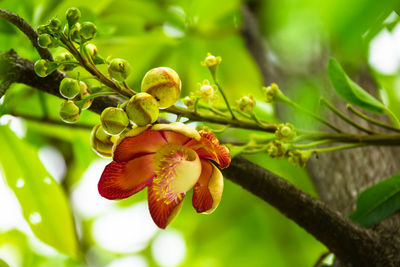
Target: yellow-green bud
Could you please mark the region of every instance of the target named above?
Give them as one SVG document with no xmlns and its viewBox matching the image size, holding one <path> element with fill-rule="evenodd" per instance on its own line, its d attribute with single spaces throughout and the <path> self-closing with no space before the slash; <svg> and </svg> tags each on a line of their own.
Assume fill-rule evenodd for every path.
<svg viewBox="0 0 400 267">
<path fill-rule="evenodd" d="M 275 99 L 277 93 L 279 89 L 277 85 L 274 83 L 273 82 L 270 86 L 266 87 L 262 87 L 263 92 L 264 92 L 266 97 L 265 101 L 268 102 L 273 102 Z"/>
<path fill-rule="evenodd" d="M 279 124 L 277 127 L 277 131 L 276 129 L 275 134 L 278 139 L 285 140 L 291 140 L 295 138 L 296 137 L 296 133 L 295 129 L 293 125 L 289 123 L 285 123 L 287 124 Z"/>
<path fill-rule="evenodd" d="M 113 145 L 117 138 L 116 136 L 111 136 L 105 133 L 101 125 L 96 125 L 92 130 L 91 134 L 90 143 L 94 151 L 99 155 L 103 157 L 111 157 L 112 155 L 112 151 Z"/>
<path fill-rule="evenodd" d="M 289 147 L 289 145 L 278 140 L 274 140 L 267 145 L 267 152 L 270 157 L 275 158 L 279 158 L 283 157 L 286 153 Z"/>
<path fill-rule="evenodd" d="M 304 168 L 306 165 L 307 161 L 313 152 L 311 151 L 313 150 L 307 150 L 303 151 L 297 150 L 290 150 L 288 153 L 288 160 L 290 164 L 296 165 L 302 168 Z"/>
<path fill-rule="evenodd" d="M 186 105 L 188 109 L 193 109 L 194 107 L 194 105 L 196 101 L 196 97 L 192 96 L 187 96 L 183 98 L 182 101 L 184 104 L 185 105 Z"/>
<path fill-rule="evenodd" d="M 49 25 L 50 30 L 54 33 L 56 33 L 60 31 L 62 27 L 62 25 L 61 21 L 57 18 L 54 18 L 50 20 Z"/>
<path fill-rule="evenodd" d="M 97 29 L 94 23 L 90 22 L 85 22 L 81 24 L 81 28 L 80 28 L 79 32 L 81 39 L 86 41 L 94 38 L 97 32 Z"/>
<path fill-rule="evenodd" d="M 237 106 L 237 108 L 241 111 L 247 112 L 251 112 L 255 106 L 256 105 L 256 101 L 252 95 L 247 95 L 249 96 L 243 96 L 236 102 Z"/>
<path fill-rule="evenodd" d="M 138 126 L 142 126 L 153 123 L 157 120 L 159 113 L 159 106 L 157 100 L 151 95 L 147 93 L 142 92 L 137 94 L 130 99 L 126 107 L 126 111 L 130 120 Z"/>
<path fill-rule="evenodd" d="M 78 121 L 79 119 L 81 110 L 79 108 L 72 100 L 65 100 L 61 105 L 59 110 L 59 114 L 62 120 L 67 123 L 74 123 Z"/>
<path fill-rule="evenodd" d="M 81 24 L 79 23 L 75 23 L 70 29 L 70 36 L 72 40 L 73 41 L 79 43 L 80 43 L 81 40 L 80 33 L 79 33 L 81 28 Z"/>
<path fill-rule="evenodd" d="M 55 61 L 58 63 L 60 63 L 68 61 L 75 61 L 73 56 L 69 53 L 68 52 L 64 52 L 60 54 L 55 56 Z M 74 69 L 77 66 L 73 64 L 62 64 L 60 65 L 59 65 L 58 69 L 64 72 L 70 71 Z"/>
<path fill-rule="evenodd" d="M 91 43 L 87 43 L 86 46 L 85 45 L 87 51 L 91 58 L 95 58 L 93 57 L 97 56 L 98 51 L 96 46 L 95 45 Z"/>
<path fill-rule="evenodd" d="M 131 73 L 131 69 L 130 65 L 126 60 L 118 58 L 114 58 L 110 63 L 108 67 L 108 71 L 110 76 L 114 79 L 121 82 L 125 80 L 130 74 Z"/>
<path fill-rule="evenodd" d="M 37 40 L 39 46 L 43 48 L 48 48 L 52 46 L 54 42 L 54 40 L 52 36 L 49 34 L 45 33 L 40 35 L 39 36 Z"/>
<path fill-rule="evenodd" d="M 47 33 L 47 34 L 50 33 L 48 25 L 40 25 L 37 29 L 37 33 L 40 35 Z"/>
<path fill-rule="evenodd" d="M 198 94 L 203 100 L 207 101 L 211 100 L 214 96 L 214 94 L 217 89 L 218 88 L 214 85 L 210 85 L 210 83 L 208 80 L 204 80 L 202 84 L 199 83 L 199 90 Z"/>
<path fill-rule="evenodd" d="M 160 108 L 167 108 L 173 105 L 178 99 L 181 93 L 181 81 L 177 73 L 173 69 L 166 67 L 159 67 L 149 70 L 145 75 L 142 81 L 141 88 L 141 92 L 146 92 L 152 95 L 158 102 Z"/>
<path fill-rule="evenodd" d="M 207 126 L 196 126 L 196 130 L 200 132 L 211 132 L 210 128 Z"/>
<path fill-rule="evenodd" d="M 80 92 L 80 86 L 78 81 L 74 79 L 70 78 L 65 78 L 61 81 L 59 89 L 61 95 L 66 98 L 71 99 L 75 98 Z"/>
<path fill-rule="evenodd" d="M 81 16 L 81 13 L 79 9 L 72 7 L 73 8 L 69 8 L 66 12 L 66 18 L 68 22 L 68 25 L 71 26 L 78 22 Z"/>
<path fill-rule="evenodd" d="M 127 115 L 123 109 L 119 108 L 111 107 L 107 107 L 109 108 L 104 109 L 101 115 L 101 124 L 105 132 L 110 135 L 118 135 L 124 131 L 129 124 L 129 120 Z"/>
<path fill-rule="evenodd" d="M 36 61 L 34 67 L 35 73 L 40 77 L 46 77 L 49 73 L 48 74 L 49 66 L 49 65 L 47 61 L 43 59 L 39 59 L 41 60 Z"/>
<path fill-rule="evenodd" d="M 84 82 L 80 81 L 79 83 L 80 87 L 80 91 L 81 97 L 82 99 L 91 95 L 88 90 L 88 87 Z M 85 110 L 89 108 L 93 102 L 93 99 L 89 99 L 83 104 L 82 109 L 83 110 Z"/>
<path fill-rule="evenodd" d="M 208 53 L 205 59 L 201 64 L 206 67 L 215 67 L 221 63 L 222 59 L 220 56 L 215 56 L 210 53 Z"/>
</svg>

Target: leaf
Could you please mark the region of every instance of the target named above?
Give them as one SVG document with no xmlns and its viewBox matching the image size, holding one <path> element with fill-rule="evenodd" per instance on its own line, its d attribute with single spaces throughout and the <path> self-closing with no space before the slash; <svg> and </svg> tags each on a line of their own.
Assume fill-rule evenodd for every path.
<svg viewBox="0 0 400 267">
<path fill-rule="evenodd" d="M 49 175 L 40 161 L 37 150 L 15 136 L 13 132 L 6 126 L 0 126 L 0 140 L 3 140 L 1 148 L 0 159 L 1 167 L 7 183 L 14 192 L 21 206 L 25 218 L 29 224 L 34 234 L 44 242 L 55 248 L 61 252 L 75 258 L 77 257 L 77 242 L 74 228 L 74 224 L 68 202 L 60 185 Z"/>
<path fill-rule="evenodd" d="M 375 98 L 369 94 L 363 89 L 349 78 L 345 72 L 340 64 L 335 59 L 331 58 L 328 64 L 328 74 L 331 82 L 336 92 L 340 96 L 345 100 L 366 110 L 376 113 L 382 113 L 386 111 L 386 107 L 379 101 Z"/>
<path fill-rule="evenodd" d="M 370 187 L 361 193 L 358 198 L 357 203 L 357 208 L 355 212 L 349 216 L 353 220 L 366 227 L 370 226 L 380 221 L 394 213 L 400 209 L 400 174 L 396 175 L 378 183 L 375 185 Z"/>
</svg>

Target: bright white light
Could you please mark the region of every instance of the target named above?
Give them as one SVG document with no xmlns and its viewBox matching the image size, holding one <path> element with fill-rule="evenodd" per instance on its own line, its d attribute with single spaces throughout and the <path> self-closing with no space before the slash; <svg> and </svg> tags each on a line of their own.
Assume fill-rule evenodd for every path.
<svg viewBox="0 0 400 267">
<path fill-rule="evenodd" d="M 34 212 L 29 215 L 29 220 L 31 224 L 37 224 L 41 222 L 42 220 L 40 213 L 36 212 Z"/>
<path fill-rule="evenodd" d="M 112 201 L 102 198 L 99 193 L 97 187 L 98 182 L 105 167 L 110 162 L 107 160 L 96 160 L 90 165 L 83 175 L 81 180 L 77 186 L 73 189 L 72 198 L 73 203 L 79 215 L 84 218 L 87 219 L 97 216 L 108 210 L 112 205 Z"/>
<path fill-rule="evenodd" d="M 26 132 L 26 127 L 24 122 L 22 119 L 9 115 L 4 115 L 0 117 L 0 125 L 6 125 L 8 124 L 10 129 L 20 138 L 22 138 L 25 136 Z"/>
<path fill-rule="evenodd" d="M 40 148 L 38 153 L 39 155 L 40 160 L 48 172 L 57 182 L 61 182 L 66 172 L 66 164 L 64 158 L 60 152 L 55 148 L 50 146 L 47 146 Z"/>
<path fill-rule="evenodd" d="M 128 256 L 126 257 L 120 258 L 111 262 L 107 267 L 146 267 L 148 266 L 147 262 L 145 258 L 141 256 Z"/>
<path fill-rule="evenodd" d="M 97 243 L 104 248 L 114 252 L 127 253 L 138 252 L 145 248 L 150 240 L 158 230 L 151 218 L 148 210 L 146 202 L 141 202 L 139 203 L 127 208 L 117 208 L 100 217 L 94 222 L 92 230 L 93 236 Z"/>
<path fill-rule="evenodd" d="M 168 230 L 159 233 L 159 234 L 153 242 L 151 250 L 152 251 L 152 255 L 155 260 L 160 266 L 165 267 L 172 267 L 181 264 L 185 257 L 186 253 L 186 247 L 184 239 L 181 233 L 175 230 L 168 229 Z"/>
<path fill-rule="evenodd" d="M 166 35 L 173 38 L 180 38 L 184 36 L 186 34 L 183 31 L 173 25 L 169 23 L 164 23 L 163 26 L 163 30 L 165 34 Z"/>
<path fill-rule="evenodd" d="M 24 180 L 21 178 L 17 180 L 16 187 L 18 188 L 22 188 L 25 184 Z"/>
<path fill-rule="evenodd" d="M 22 261 L 23 257 L 22 257 L 20 249 L 16 246 L 12 244 L 7 244 L 7 243 L 0 246 L 0 258 L 5 261 L 8 265 L 12 267 L 17 266 L 22 266 Z"/>
<path fill-rule="evenodd" d="M 372 40 L 370 44 L 369 63 L 378 71 L 384 74 L 392 74 L 396 72 L 399 67 L 399 54 L 397 50 L 396 45 L 395 38 L 390 34 L 386 28 L 385 28 Z"/>
</svg>

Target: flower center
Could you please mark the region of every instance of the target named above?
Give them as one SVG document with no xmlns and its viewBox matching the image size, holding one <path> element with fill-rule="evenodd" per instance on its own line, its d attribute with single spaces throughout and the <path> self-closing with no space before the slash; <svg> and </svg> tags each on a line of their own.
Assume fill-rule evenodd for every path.
<svg viewBox="0 0 400 267">
<path fill-rule="evenodd" d="M 168 204 L 183 197 L 185 192 L 192 188 L 200 177 L 201 169 L 201 163 L 196 151 L 181 145 L 170 144 L 165 146 L 156 153 L 154 159 L 156 168 L 155 169 L 156 176 L 153 180 L 159 199 L 164 199 L 166 204 Z"/>
</svg>

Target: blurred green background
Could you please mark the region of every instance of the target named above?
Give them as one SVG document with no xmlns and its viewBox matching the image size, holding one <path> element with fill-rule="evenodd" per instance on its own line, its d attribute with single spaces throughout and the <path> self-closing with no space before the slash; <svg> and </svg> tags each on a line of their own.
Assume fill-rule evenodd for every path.
<svg viewBox="0 0 400 267">
<path fill-rule="evenodd" d="M 0 103 L 0 161 L 1 165 L 0 194 L 0 260 L 0 266 L 107 266 L 111 267 L 134 266 L 205 266 L 209 267 L 230 266 L 312 266 L 327 249 L 315 239 L 264 202 L 227 180 L 221 204 L 211 216 L 197 215 L 190 204 L 190 194 L 180 214 L 166 231 L 156 229 L 147 211 L 146 197 L 144 191 L 124 201 L 115 202 L 102 199 L 97 192 L 97 182 L 104 167 L 109 161 L 98 157 L 91 149 L 89 142 L 90 131 L 36 122 L 6 115 L 11 112 L 41 117 L 46 114 L 58 120 L 58 107 L 62 100 L 39 92 L 26 86 L 14 84 Z M 370 72 L 378 85 L 381 97 L 399 114 L 399 92 L 400 33 L 397 1 L 293 0 L 268 1 L 208 0 L 71 0 L 1 0 L 0 7 L 15 12 L 25 19 L 35 28 L 55 16 L 65 21 L 64 14 L 69 7 L 78 7 L 82 13 L 82 21 L 92 21 L 97 25 L 98 35 L 94 41 L 101 55 L 124 58 L 132 64 L 133 72 L 128 81 L 131 88 L 138 90 L 144 73 L 153 67 L 167 66 L 176 70 L 182 79 L 184 96 L 196 89 L 197 83 L 210 78 L 208 71 L 200 65 L 207 52 L 223 57 L 219 78 L 232 102 L 243 94 L 252 93 L 260 102 L 257 113 L 270 119 L 275 119 L 273 108 L 262 102 L 263 78 L 241 35 L 243 4 L 252 7 L 259 22 L 264 44 L 268 47 L 267 60 L 280 75 L 280 87 L 297 102 L 311 110 L 317 110 L 319 95 L 332 96 L 325 71 L 328 58 L 333 55 L 340 60 L 351 75 L 365 69 Z M 263 167 L 280 175 L 315 197 L 312 183 L 305 170 L 290 165 L 285 161 L 270 159 L 264 153 L 247 157 Z M 39 57 L 24 35 L 10 24 L 0 20 L 0 52 L 14 48 L 20 56 L 33 60 Z M 312 121 L 281 107 L 280 116 L 303 128 L 314 128 Z M 239 139 L 248 136 L 252 132 L 228 130 L 223 138 Z M 98 123 L 98 115 L 84 111 L 81 122 L 93 125 Z M 89 78 L 87 74 L 81 71 L 81 79 Z M 64 51 L 55 48 L 53 55 Z"/>
</svg>

